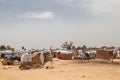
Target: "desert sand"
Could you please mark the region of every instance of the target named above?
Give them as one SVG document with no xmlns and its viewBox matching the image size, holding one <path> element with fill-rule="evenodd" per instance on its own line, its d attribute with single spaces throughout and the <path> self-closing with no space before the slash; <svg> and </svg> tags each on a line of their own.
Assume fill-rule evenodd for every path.
<svg viewBox="0 0 120 80">
<path fill-rule="evenodd" d="M 108 63 L 110 64 L 103 63 L 99 63 L 92 61 L 84 63 L 80 62 L 82 61 L 74 60 L 64 60 L 54 59 L 53 62 L 54 68 L 51 69 L 51 68 L 46 69 L 44 66 L 44 68 L 40 68 L 34 69 L 33 68 L 28 70 L 21 70 L 19 69 L 19 65 L 5 66 L 3 66 L 0 62 L 0 80 L 120 80 L 120 64 L 114 64 Z M 50 66 L 50 62 L 49 61 L 46 65 Z"/>
</svg>

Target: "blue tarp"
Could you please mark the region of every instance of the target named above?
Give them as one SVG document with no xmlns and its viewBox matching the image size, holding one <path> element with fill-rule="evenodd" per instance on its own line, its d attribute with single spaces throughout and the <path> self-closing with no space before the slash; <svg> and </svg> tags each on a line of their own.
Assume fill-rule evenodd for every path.
<svg viewBox="0 0 120 80">
<path fill-rule="evenodd" d="M 6 52 L 5 50 L 5 55 L 12 55 L 12 51 L 8 50 Z"/>
</svg>

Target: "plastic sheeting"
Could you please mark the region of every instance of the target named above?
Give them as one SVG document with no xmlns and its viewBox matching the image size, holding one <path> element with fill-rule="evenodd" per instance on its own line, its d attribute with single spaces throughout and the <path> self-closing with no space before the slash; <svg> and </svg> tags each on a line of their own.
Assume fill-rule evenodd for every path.
<svg viewBox="0 0 120 80">
<path fill-rule="evenodd" d="M 42 66 L 44 63 L 44 57 L 42 52 L 40 55 L 40 59 Z"/>
<path fill-rule="evenodd" d="M 12 51 L 10 50 L 6 50 L 5 53 L 5 55 L 11 55 L 12 53 Z"/>
<path fill-rule="evenodd" d="M 72 54 L 72 52 L 71 51 L 61 50 L 57 50 L 57 52 L 60 52 L 62 54 Z"/>
<path fill-rule="evenodd" d="M 23 54 L 21 57 L 21 62 L 32 62 L 32 56 L 29 54 Z"/>
</svg>

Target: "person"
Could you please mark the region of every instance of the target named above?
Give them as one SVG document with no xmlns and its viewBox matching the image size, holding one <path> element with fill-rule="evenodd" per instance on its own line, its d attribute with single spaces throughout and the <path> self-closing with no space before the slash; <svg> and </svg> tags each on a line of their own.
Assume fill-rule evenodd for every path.
<svg viewBox="0 0 120 80">
<path fill-rule="evenodd" d="M 113 57 L 111 58 L 115 59 L 117 55 L 117 50 L 115 48 L 113 51 Z"/>
<path fill-rule="evenodd" d="M 58 59 L 61 59 L 61 53 L 59 51 L 57 55 Z"/>
<path fill-rule="evenodd" d="M 80 57 L 83 59 L 87 58 L 86 57 L 85 53 L 83 52 L 81 52 Z"/>
<path fill-rule="evenodd" d="M 27 52 L 26 49 L 22 49 L 20 52 L 20 57 Z"/>
<path fill-rule="evenodd" d="M 120 48 L 116 51 L 117 55 L 117 59 L 118 57 L 120 60 Z"/>
<path fill-rule="evenodd" d="M 44 57 L 43 52 L 41 52 L 40 57 L 41 64 L 44 65 Z"/>
</svg>

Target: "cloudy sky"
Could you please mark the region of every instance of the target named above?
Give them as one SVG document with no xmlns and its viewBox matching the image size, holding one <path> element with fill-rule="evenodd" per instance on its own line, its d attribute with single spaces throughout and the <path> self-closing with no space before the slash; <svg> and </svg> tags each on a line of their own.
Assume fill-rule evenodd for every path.
<svg viewBox="0 0 120 80">
<path fill-rule="evenodd" d="M 23 46 L 27 48 L 28 49 L 35 48 L 39 49 L 48 48 L 53 45 L 53 48 L 60 47 L 61 44 L 65 41 L 73 41 L 75 46 L 81 46 L 85 44 L 85 45 L 94 47 L 95 46 L 105 46 L 103 45 L 110 46 L 120 46 L 120 36 L 119 38 L 120 30 L 120 5 L 120 0 L 0 0 L 0 45 L 4 44 L 5 45 L 11 45 L 11 46 L 16 48 L 20 48 Z"/>
</svg>

